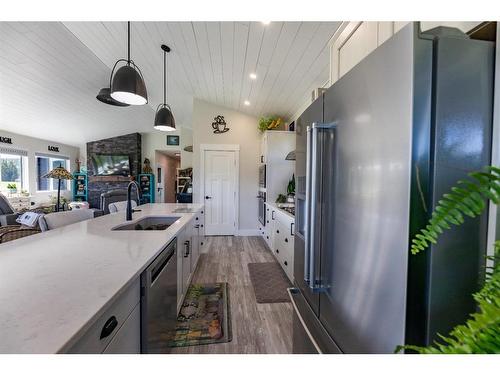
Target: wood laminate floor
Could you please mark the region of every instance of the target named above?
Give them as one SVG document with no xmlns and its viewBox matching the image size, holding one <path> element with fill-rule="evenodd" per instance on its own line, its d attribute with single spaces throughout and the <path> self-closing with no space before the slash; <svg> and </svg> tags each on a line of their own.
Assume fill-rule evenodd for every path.
<svg viewBox="0 0 500 375">
<path fill-rule="evenodd" d="M 249 354 L 272 353 L 292 353 L 292 304 L 288 303 L 257 304 L 249 275 L 247 264 L 255 262 L 265 262 L 276 261 L 260 237 L 246 237 L 216 236 L 207 238 L 204 246 L 209 249 L 200 259 L 192 281 L 194 283 L 228 282 L 233 338 L 231 342 L 226 343 L 174 348 L 172 354 L 188 353 L 192 354 L 205 353 L 209 354 L 224 353 Z"/>
</svg>

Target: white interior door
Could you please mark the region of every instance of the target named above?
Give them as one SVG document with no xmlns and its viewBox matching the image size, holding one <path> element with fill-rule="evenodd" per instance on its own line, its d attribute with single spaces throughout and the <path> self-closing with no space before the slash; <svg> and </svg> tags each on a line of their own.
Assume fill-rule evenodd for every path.
<svg viewBox="0 0 500 375">
<path fill-rule="evenodd" d="M 234 151 L 217 151 L 205 150 L 204 161 L 204 191 L 205 213 L 205 235 L 234 235 L 236 228 L 236 164 L 236 156 Z"/>
</svg>

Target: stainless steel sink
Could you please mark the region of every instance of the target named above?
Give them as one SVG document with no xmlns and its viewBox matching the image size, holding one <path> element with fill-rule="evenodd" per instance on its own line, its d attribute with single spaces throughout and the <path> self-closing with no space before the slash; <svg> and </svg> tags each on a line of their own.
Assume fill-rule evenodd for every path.
<svg viewBox="0 0 500 375">
<path fill-rule="evenodd" d="M 143 231 L 152 230 L 164 230 L 166 229 L 180 218 L 179 216 L 147 216 L 139 220 L 125 223 L 112 228 L 112 230 L 145 230 Z"/>
</svg>

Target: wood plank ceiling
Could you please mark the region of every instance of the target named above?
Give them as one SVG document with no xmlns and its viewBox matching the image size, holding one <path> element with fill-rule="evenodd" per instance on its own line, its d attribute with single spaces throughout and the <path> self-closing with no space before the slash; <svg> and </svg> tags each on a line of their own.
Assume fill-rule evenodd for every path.
<svg viewBox="0 0 500 375">
<path fill-rule="evenodd" d="M 328 43 L 341 22 L 272 22 L 266 25 L 260 22 L 131 22 L 131 56 L 144 75 L 148 91 L 149 106 L 120 108 L 103 105 L 95 100 L 96 91 L 108 84 L 110 70 L 117 59 L 126 57 L 126 22 L 5 23 L 0 22 L 0 73 L 1 82 L 0 127 L 35 131 L 39 126 L 46 128 L 48 122 L 57 124 L 56 130 L 51 124 L 47 137 L 71 144 L 80 144 L 91 139 L 134 131 L 151 131 L 155 107 L 162 101 L 162 42 L 173 48 L 168 57 L 168 101 L 171 105 L 178 124 L 191 127 L 193 96 L 256 116 L 276 114 L 289 118 L 310 98 L 311 89 L 322 86 L 328 79 L 329 59 Z M 250 72 L 258 75 L 256 80 L 249 79 Z"/>
</svg>

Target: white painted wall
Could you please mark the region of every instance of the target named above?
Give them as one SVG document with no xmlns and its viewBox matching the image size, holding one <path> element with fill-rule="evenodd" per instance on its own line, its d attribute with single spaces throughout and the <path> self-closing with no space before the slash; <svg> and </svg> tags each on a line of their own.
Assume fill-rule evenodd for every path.
<svg viewBox="0 0 500 375">
<path fill-rule="evenodd" d="M 28 186 L 25 188 L 32 194 L 32 201 L 37 204 L 47 202 L 49 199 L 49 195 L 54 195 L 54 192 L 45 193 L 36 193 L 36 172 L 35 153 L 40 153 L 54 155 L 54 157 L 68 157 L 70 161 L 70 172 L 74 172 L 74 168 L 76 167 L 75 161 L 79 156 L 79 148 L 59 143 L 9 132 L 0 129 L 0 135 L 3 136 L 12 138 L 12 145 L 1 143 L 1 147 L 25 150 L 28 154 Z M 60 153 L 49 152 L 48 147 L 49 145 L 59 147 Z M 72 195 L 71 191 L 66 191 L 61 194 L 70 199 Z"/>
<path fill-rule="evenodd" d="M 258 164 L 260 149 L 260 137 L 258 129 L 258 119 L 240 112 L 194 98 L 193 109 L 193 189 L 193 202 L 203 203 L 200 194 L 200 144 L 240 144 L 239 200 L 239 234 L 250 234 L 257 229 L 258 206 L 256 197 L 258 192 Z M 216 115 L 223 115 L 230 130 L 222 134 L 214 134 L 211 124 Z"/>
</svg>

